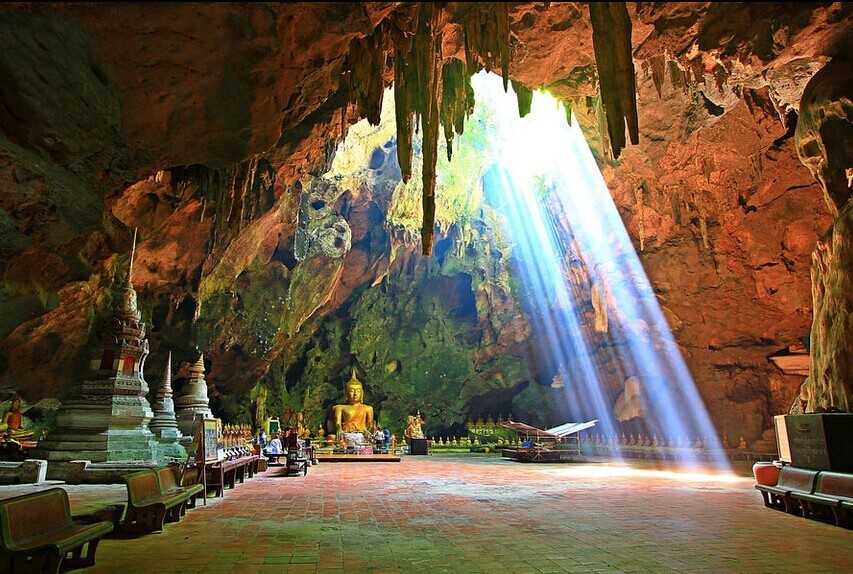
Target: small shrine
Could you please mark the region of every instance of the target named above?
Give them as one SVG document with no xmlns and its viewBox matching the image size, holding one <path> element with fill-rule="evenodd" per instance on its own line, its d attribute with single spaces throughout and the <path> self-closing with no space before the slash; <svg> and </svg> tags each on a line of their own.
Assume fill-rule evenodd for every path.
<svg viewBox="0 0 853 574">
<path fill-rule="evenodd" d="M 195 421 L 200 418 L 214 418 L 209 406 L 209 402 L 205 371 L 203 354 L 200 354 L 197 360 L 189 369 L 190 376 L 180 395 L 175 400 L 176 419 L 179 430 L 186 437 L 193 437 Z"/>
<path fill-rule="evenodd" d="M 57 413 L 55 430 L 40 441 L 31 456 L 49 461 L 49 475 L 57 475 L 55 462 L 73 461 L 154 463 L 157 457 L 157 442 L 147 425 L 154 415 L 146 397 L 149 387 L 143 376 L 144 363 L 150 351 L 145 330 L 137 304 L 137 295 L 132 284 L 133 259 L 135 251 L 136 237 L 135 232 L 126 282 L 117 298 L 110 326 L 101 355 L 90 363 L 95 378 L 84 381 L 75 389 L 71 399 L 65 402 Z"/>
<path fill-rule="evenodd" d="M 155 436 L 159 444 L 160 453 L 164 457 L 182 459 L 186 458 L 186 451 L 180 443 L 183 436 L 178 427 L 171 383 L 171 353 L 170 351 L 167 361 L 161 385 L 156 396 L 153 408 L 154 416 L 149 424 L 149 428 Z"/>
</svg>

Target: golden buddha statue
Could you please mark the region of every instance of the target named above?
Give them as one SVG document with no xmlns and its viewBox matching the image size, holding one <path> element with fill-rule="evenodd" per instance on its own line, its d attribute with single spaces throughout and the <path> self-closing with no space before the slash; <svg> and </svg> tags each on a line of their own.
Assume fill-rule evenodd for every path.
<svg viewBox="0 0 853 574">
<path fill-rule="evenodd" d="M 412 438 L 419 439 L 425 438 L 422 429 L 423 420 L 419 411 L 418 411 L 416 416 L 407 416 L 407 425 L 404 434 L 405 438 L 410 439 Z"/>
<path fill-rule="evenodd" d="M 335 405 L 332 409 L 332 419 L 337 436 L 349 433 L 362 433 L 373 427 L 373 407 L 363 404 L 364 391 L 361 383 L 357 378 L 353 367 L 351 379 L 345 385 L 346 404 Z"/>
</svg>

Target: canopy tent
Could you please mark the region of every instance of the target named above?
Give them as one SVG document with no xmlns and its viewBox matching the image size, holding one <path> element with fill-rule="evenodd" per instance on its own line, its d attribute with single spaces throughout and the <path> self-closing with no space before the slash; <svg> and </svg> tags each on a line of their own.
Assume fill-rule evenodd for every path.
<svg viewBox="0 0 853 574">
<path fill-rule="evenodd" d="M 501 422 L 500 426 L 531 436 L 556 440 L 562 439 L 579 432 L 595 426 L 598 421 L 596 419 L 591 421 L 578 423 L 570 422 L 545 430 L 540 429 L 524 423 L 509 420 Z"/>
<path fill-rule="evenodd" d="M 556 450 L 544 445 L 535 444 L 518 449 L 512 449 L 510 456 L 521 460 L 536 461 L 544 461 L 548 457 L 558 456 L 555 460 L 563 460 L 564 453 L 571 452 L 577 456 L 581 456 L 580 435 L 581 431 L 594 427 L 598 421 L 596 419 L 591 421 L 577 423 L 573 422 L 568 422 L 558 426 L 543 430 L 524 423 L 509 420 L 498 423 L 503 427 L 534 438 L 537 442 L 541 440 L 544 443 L 562 443 L 564 447 Z M 504 451 L 504 456 L 506 456 L 509 451 Z"/>
</svg>

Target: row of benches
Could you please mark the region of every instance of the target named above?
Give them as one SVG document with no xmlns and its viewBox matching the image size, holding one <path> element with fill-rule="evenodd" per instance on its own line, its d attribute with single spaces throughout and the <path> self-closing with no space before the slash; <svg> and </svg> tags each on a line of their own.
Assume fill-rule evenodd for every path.
<svg viewBox="0 0 853 574">
<path fill-rule="evenodd" d="M 92 520 L 73 520 L 67 492 L 59 487 L 0 501 L 0 572 L 20 573 L 31 572 L 58 572 L 62 569 L 76 568 L 94 565 L 96 549 L 101 538 L 114 530 L 115 525 L 112 521 Z M 128 500 L 120 526 L 125 530 L 138 533 L 162 530 L 165 521 L 176 521 L 185 514 L 188 505 L 192 507 L 203 489 L 203 485 L 181 486 L 175 468 L 167 467 L 156 470 L 146 469 L 126 476 Z"/>
<path fill-rule="evenodd" d="M 775 485 L 756 484 L 755 488 L 761 491 L 765 506 L 808 517 L 819 518 L 830 513 L 836 525 L 843 526 L 851 525 L 850 519 L 853 514 L 853 475 L 833 472 L 809 470 L 790 466 L 783 466 Z"/>
<path fill-rule="evenodd" d="M 234 488 L 237 482 L 243 483 L 246 478 L 251 478 L 258 472 L 262 457 L 258 455 L 249 455 L 231 459 L 228 459 L 205 465 L 205 469 L 207 484 L 208 488 L 213 489 L 218 496 L 223 496 L 225 487 Z"/>
</svg>

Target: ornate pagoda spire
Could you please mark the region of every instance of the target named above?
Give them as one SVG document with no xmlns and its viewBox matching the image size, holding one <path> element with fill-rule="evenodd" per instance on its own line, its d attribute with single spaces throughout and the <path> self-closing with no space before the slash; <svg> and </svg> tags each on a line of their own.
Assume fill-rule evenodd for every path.
<svg viewBox="0 0 853 574">
<path fill-rule="evenodd" d="M 144 363 L 150 351 L 145 328 L 137 304 L 137 295 L 132 284 L 132 270 L 136 244 L 136 230 L 134 236 L 127 276 L 117 295 L 111 320 L 105 334 L 100 356 L 91 361 L 92 378 L 84 381 L 76 388 L 73 397 L 64 403 L 57 415 L 57 428 L 33 451 L 39 457 L 50 461 L 54 469 L 47 472 L 50 478 L 61 478 L 62 463 L 74 460 L 89 460 L 93 462 L 125 462 L 154 464 L 158 455 L 156 441 L 148 426 L 154 414 L 146 397 L 149 389 L 144 377 Z"/>
<path fill-rule="evenodd" d="M 167 360 L 161 385 L 158 390 L 153 407 L 154 416 L 149 424 L 149 428 L 158 440 L 165 455 L 180 458 L 185 456 L 185 452 L 178 442 L 184 437 L 178 428 L 171 384 L 171 352 L 170 350 Z"/>
</svg>

